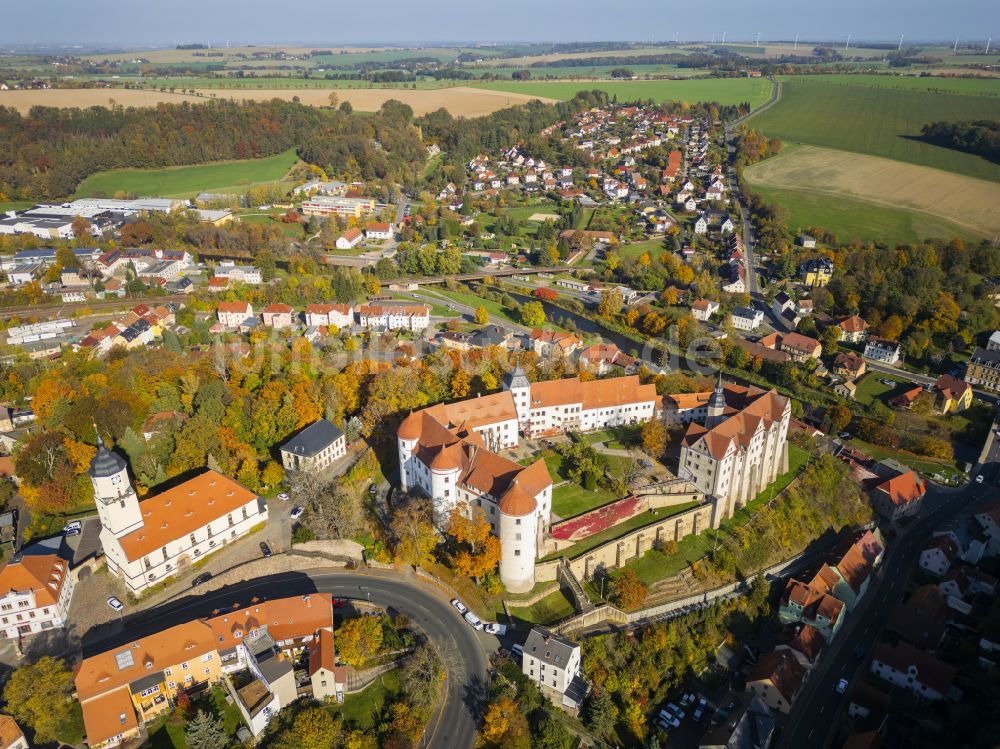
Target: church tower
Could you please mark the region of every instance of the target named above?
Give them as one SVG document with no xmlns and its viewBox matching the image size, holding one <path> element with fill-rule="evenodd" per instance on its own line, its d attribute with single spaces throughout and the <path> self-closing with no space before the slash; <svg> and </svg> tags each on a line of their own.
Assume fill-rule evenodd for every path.
<svg viewBox="0 0 1000 749">
<path fill-rule="evenodd" d="M 520 430 L 524 431 L 530 412 L 530 383 L 525 371 L 518 365 L 512 372 L 504 377 L 503 388 L 512 394 Z"/>
<path fill-rule="evenodd" d="M 126 463 L 121 456 L 107 448 L 98 433 L 97 441 L 98 449 L 88 471 L 94 490 L 95 501 L 104 531 L 117 538 L 137 529 L 143 525 L 138 498 L 129 480 Z"/>
<path fill-rule="evenodd" d="M 705 427 L 710 429 L 724 420 L 724 414 L 726 406 L 721 371 L 717 384 L 707 404 L 707 411 Z"/>
</svg>

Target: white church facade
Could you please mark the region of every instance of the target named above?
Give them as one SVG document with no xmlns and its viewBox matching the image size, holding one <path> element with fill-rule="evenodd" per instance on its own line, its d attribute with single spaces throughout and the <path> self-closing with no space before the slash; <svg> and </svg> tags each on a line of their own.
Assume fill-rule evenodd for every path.
<svg viewBox="0 0 1000 749">
<path fill-rule="evenodd" d="M 107 448 L 99 438 L 97 451 L 89 470 L 102 527 L 100 538 L 109 571 L 122 578 L 132 593 L 139 593 L 244 535 L 268 518 L 266 506 L 257 495 L 220 473 L 210 470 L 140 502 L 129 480 L 127 465 L 121 456 Z"/>
</svg>

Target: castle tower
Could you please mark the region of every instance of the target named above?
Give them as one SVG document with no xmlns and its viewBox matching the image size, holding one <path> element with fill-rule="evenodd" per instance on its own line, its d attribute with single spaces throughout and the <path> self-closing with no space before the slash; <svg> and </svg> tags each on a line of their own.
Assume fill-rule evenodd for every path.
<svg viewBox="0 0 1000 749">
<path fill-rule="evenodd" d="M 530 383 L 526 374 L 521 367 L 517 366 L 512 372 L 504 377 L 503 388 L 512 394 L 520 430 L 525 432 L 530 412 Z"/>
<path fill-rule="evenodd" d="M 711 429 L 723 420 L 726 405 L 721 372 L 716 386 L 707 404 L 707 413 L 705 427 Z"/>
<path fill-rule="evenodd" d="M 120 455 L 107 449 L 99 434 L 97 440 L 98 449 L 88 471 L 94 490 L 95 501 L 104 531 L 116 538 L 142 527 L 143 523 L 138 499 L 130 482 L 125 461 Z"/>
<path fill-rule="evenodd" d="M 529 591 L 534 587 L 535 579 L 534 575 L 537 552 L 536 546 L 538 533 L 537 501 L 515 480 L 499 500 L 499 519 L 497 533 L 501 543 L 502 554 L 499 566 L 499 572 L 501 580 L 508 591 L 518 593 Z"/>
</svg>

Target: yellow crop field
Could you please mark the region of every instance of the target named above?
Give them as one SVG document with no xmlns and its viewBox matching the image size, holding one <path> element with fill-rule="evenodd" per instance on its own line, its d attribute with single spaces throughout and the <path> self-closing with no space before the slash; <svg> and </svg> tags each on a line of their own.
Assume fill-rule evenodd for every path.
<svg viewBox="0 0 1000 749">
<path fill-rule="evenodd" d="M 289 100 L 296 96 L 304 105 L 329 106 L 330 89 L 207 89 L 199 91 L 205 96 L 195 96 L 168 92 L 121 89 L 46 89 L 42 90 L 21 90 L 0 92 L 0 106 L 10 106 L 26 113 L 32 106 L 73 107 L 108 106 L 111 102 L 123 106 L 152 106 L 160 102 L 204 102 L 207 97 L 232 99 L 238 101 L 246 99 L 259 101 L 277 98 Z M 357 111 L 377 111 L 387 99 L 396 99 L 410 105 L 418 116 L 445 107 L 453 116 L 470 117 L 485 115 L 506 107 L 525 103 L 540 97 L 468 87 L 453 87 L 438 89 L 337 89 L 338 101 L 349 101 Z"/>
<path fill-rule="evenodd" d="M 982 235 L 990 236 L 1000 233 L 1000 213 L 995 209 L 1000 203 L 1000 183 L 973 178 L 924 166 L 867 155 L 812 146 L 802 146 L 789 149 L 778 156 L 754 165 L 745 171 L 746 180 L 752 185 L 859 200 L 878 206 L 915 212 L 944 219 Z"/>
</svg>

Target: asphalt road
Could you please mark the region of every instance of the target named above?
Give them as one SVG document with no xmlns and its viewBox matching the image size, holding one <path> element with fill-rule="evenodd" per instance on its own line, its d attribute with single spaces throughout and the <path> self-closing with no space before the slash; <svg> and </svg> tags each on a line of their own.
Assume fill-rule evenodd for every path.
<svg viewBox="0 0 1000 749">
<path fill-rule="evenodd" d="M 781 749 L 796 749 L 800 747 L 825 747 L 845 714 L 854 686 L 869 667 L 872 648 L 892 608 L 900 601 L 908 578 L 918 559 L 920 550 L 934 529 L 990 496 L 997 497 L 997 479 L 1000 474 L 1000 440 L 994 440 L 987 462 L 975 473 L 984 475 L 983 483 L 972 482 L 960 490 L 950 490 L 932 486 L 925 496 L 921 515 L 890 542 L 883 561 L 859 608 L 851 612 L 833 644 L 826 648 L 795 703 L 777 746 Z M 834 689 L 841 678 L 847 679 L 850 685 L 842 696 Z M 858 659 L 852 654 L 860 645 L 865 651 L 864 658 Z"/>
<path fill-rule="evenodd" d="M 141 613 L 126 624 L 127 637 L 118 636 L 98 642 L 85 642 L 84 654 L 108 648 L 120 643 L 233 606 L 237 603 L 248 604 L 253 597 L 275 598 L 312 593 L 325 593 L 340 598 L 371 602 L 385 608 L 394 614 L 403 614 L 435 644 L 444 662 L 448 674 L 445 701 L 428 725 L 424 747 L 445 749 L 473 747 L 479 710 L 485 702 L 488 685 L 488 665 L 483 638 L 494 639 L 476 633 L 449 604 L 420 585 L 395 577 L 370 573 L 338 572 L 308 574 L 304 572 L 281 574 L 245 582 L 203 595 L 194 594 L 175 603 Z"/>
</svg>

